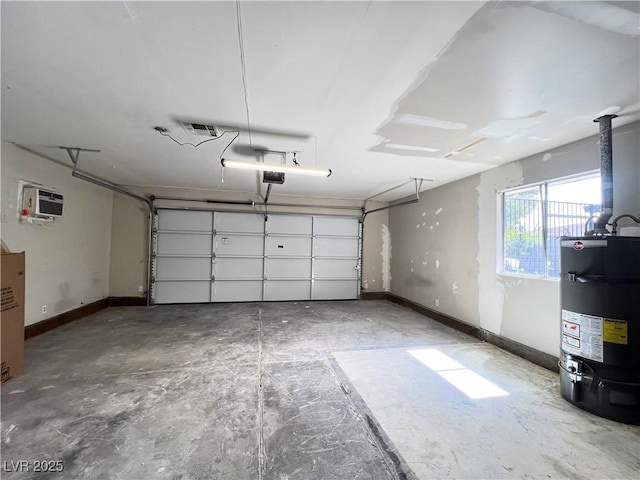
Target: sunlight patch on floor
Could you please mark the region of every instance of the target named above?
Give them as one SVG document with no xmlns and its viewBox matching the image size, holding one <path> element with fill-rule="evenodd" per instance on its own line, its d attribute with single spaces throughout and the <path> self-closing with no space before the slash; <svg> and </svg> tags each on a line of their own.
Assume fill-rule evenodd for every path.
<svg viewBox="0 0 640 480">
<path fill-rule="evenodd" d="M 475 372 L 465 367 L 447 355 L 435 349 L 408 350 L 411 355 L 452 385 L 472 399 L 478 399 L 504 396 L 508 396 L 509 393 Z"/>
</svg>

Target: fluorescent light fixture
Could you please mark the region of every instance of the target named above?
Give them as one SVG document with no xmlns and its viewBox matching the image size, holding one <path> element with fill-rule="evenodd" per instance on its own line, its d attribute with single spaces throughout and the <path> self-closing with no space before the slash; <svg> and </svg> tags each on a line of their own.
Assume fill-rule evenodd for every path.
<svg viewBox="0 0 640 480">
<path fill-rule="evenodd" d="M 398 144 L 394 143 L 385 143 L 384 146 L 386 148 L 399 150 L 414 151 L 422 151 L 429 152 L 433 153 L 439 150 L 435 148 Z"/>
<path fill-rule="evenodd" d="M 328 177 L 332 174 L 332 170 L 330 169 L 304 168 L 306 167 L 291 166 L 279 164 L 270 164 L 259 162 L 246 162 L 223 159 L 221 161 L 223 167 L 257 171 L 268 171 L 279 172 L 287 174 L 298 174 L 311 176 Z"/>
</svg>

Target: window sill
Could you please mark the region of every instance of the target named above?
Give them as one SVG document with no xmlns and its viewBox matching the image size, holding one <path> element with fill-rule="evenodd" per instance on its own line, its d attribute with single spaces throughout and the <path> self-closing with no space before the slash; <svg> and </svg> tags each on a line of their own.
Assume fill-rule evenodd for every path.
<svg viewBox="0 0 640 480">
<path fill-rule="evenodd" d="M 519 273 L 499 272 L 495 273 L 500 277 L 515 279 L 534 280 L 542 280 L 551 281 L 556 283 L 560 281 L 560 278 L 556 277 L 551 277 L 535 275 L 528 275 Z"/>
</svg>

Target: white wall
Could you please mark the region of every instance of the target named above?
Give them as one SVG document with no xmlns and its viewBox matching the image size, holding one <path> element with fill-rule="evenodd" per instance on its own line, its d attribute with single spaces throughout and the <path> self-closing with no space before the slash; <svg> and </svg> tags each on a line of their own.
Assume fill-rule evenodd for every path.
<svg viewBox="0 0 640 480">
<path fill-rule="evenodd" d="M 111 241 L 112 249 L 110 271 L 110 295 L 115 297 L 124 296 L 143 296 L 137 289 L 142 284 L 146 289 L 148 245 L 148 215 L 146 207 L 143 203 L 116 193 L 113 204 L 113 225 Z M 383 291 L 382 232 L 382 225 L 388 223 L 387 211 L 383 211 L 369 216 L 366 221 L 364 234 L 363 283 L 367 285 L 367 291 Z M 305 214 L 323 214 L 359 216 L 362 202 L 357 200 L 280 196 L 273 194 L 270 198 L 270 203 L 280 203 L 322 205 L 331 205 L 354 208 L 348 210 L 313 207 L 290 207 L 282 208 L 270 206 L 268 211 L 273 213 L 282 212 Z M 255 194 L 212 190 L 159 187 L 144 187 L 130 186 L 124 188 L 143 196 L 170 197 L 200 199 L 213 199 L 231 201 L 259 200 Z M 179 202 L 158 200 L 155 207 L 194 208 L 214 210 L 248 210 L 246 206 L 238 207 L 197 202 Z M 387 204 L 378 202 L 367 202 L 367 208 L 374 209 Z M 257 206 L 251 211 L 262 212 L 262 206 Z"/>
<path fill-rule="evenodd" d="M 59 314 L 96 301 L 108 296 L 110 251 L 113 195 L 108 191 L 71 177 L 71 170 L 21 149 L 4 141 L 1 148 L 2 157 L 1 170 L 1 237 L 11 251 L 26 251 L 26 280 L 25 325 L 29 325 Z M 19 222 L 17 216 L 18 180 L 40 183 L 53 188 L 64 196 L 64 216 L 45 226 L 37 226 Z M 47 305 L 47 314 L 42 313 L 42 305 Z"/>
<path fill-rule="evenodd" d="M 109 295 L 114 297 L 129 296 L 146 296 L 145 292 L 141 294 L 138 289 L 141 284 L 146 293 L 147 286 L 148 235 L 149 213 L 146 204 L 126 196 L 114 193 L 113 202 L 113 214 L 110 268 Z"/>
<path fill-rule="evenodd" d="M 552 355 L 559 355 L 559 281 L 550 279 L 532 279 L 498 274 L 498 237 L 497 192 L 508 188 L 599 169 L 598 135 L 541 153 L 423 193 L 419 203 L 391 210 L 389 216 L 392 252 L 391 269 L 391 292 L 397 295 Z M 640 210 L 640 122 L 616 128 L 613 137 L 614 193 L 614 216 L 623 213 L 639 214 Z"/>
</svg>

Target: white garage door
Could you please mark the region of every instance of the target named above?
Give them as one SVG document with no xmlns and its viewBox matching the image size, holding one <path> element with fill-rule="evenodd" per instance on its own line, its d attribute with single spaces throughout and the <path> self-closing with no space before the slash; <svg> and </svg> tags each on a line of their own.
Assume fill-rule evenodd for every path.
<svg viewBox="0 0 640 480">
<path fill-rule="evenodd" d="M 359 226 L 357 218 L 270 214 L 266 223 L 260 214 L 159 209 L 156 219 L 152 273 L 152 296 L 155 303 L 176 303 L 345 299 L 357 299 L 359 291 Z"/>
</svg>

